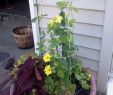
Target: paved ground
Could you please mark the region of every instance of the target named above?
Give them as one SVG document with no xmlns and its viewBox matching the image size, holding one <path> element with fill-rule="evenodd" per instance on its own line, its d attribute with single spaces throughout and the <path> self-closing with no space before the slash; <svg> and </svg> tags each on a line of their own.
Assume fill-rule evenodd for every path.
<svg viewBox="0 0 113 95">
<path fill-rule="evenodd" d="M 22 54 L 33 51 L 35 49 L 31 48 L 33 49 L 18 49 L 16 46 L 12 33 L 12 31 L 15 27 L 23 25 L 29 25 L 30 23 L 30 22 L 29 18 L 24 18 L 26 17 L 22 18 L 24 17 L 16 17 L 16 20 L 14 17 L 10 17 L 9 20 L 10 21 L 3 22 L 0 26 L 0 48 L 3 52 L 4 51 L 8 52 L 13 55 L 17 58 Z"/>
<path fill-rule="evenodd" d="M 9 73 L 11 72 L 7 70 L 4 70 L 4 69 L 0 67 L 0 84 L 7 79 L 10 75 Z M 7 76 L 4 76 L 5 75 Z"/>
<path fill-rule="evenodd" d="M 19 12 L 18 13 L 15 9 L 15 13 L 16 12 L 20 15 L 22 14 L 22 16 L 19 16 L 16 17 L 12 15 L 5 18 L 8 20 L 5 20 L 5 21 L 1 23 L 1 20 L 0 23 L 0 51 L 5 51 L 11 54 L 12 56 L 13 54 L 15 58 L 18 59 L 20 55 L 30 52 L 34 52 L 34 48 L 28 49 L 19 49 L 17 48 L 12 34 L 12 30 L 16 27 L 24 25 L 31 25 L 31 21 L 29 17 L 28 19 L 28 14 L 24 13 L 21 12 L 25 12 L 25 10 L 26 6 L 25 8 L 24 5 L 25 7 L 25 3 L 23 6 L 24 7 L 22 7 L 21 6 L 19 10 L 22 10 Z M 6 78 L 10 75 L 9 74 L 8 75 L 9 71 L 7 71 L 0 67 L 0 84 L 6 79 L 8 79 Z M 1 92 L 0 95 L 2 95 Z M 23 16 L 24 14 L 24 18 Z M 6 93 L 5 95 L 7 95 Z M 0 12 L 1 13 L 1 10 Z M 1 14 L 0 15 L 1 17 Z"/>
<path fill-rule="evenodd" d="M 17 48 L 15 43 L 14 40 L 13 36 L 12 35 L 12 31 L 15 27 L 23 25 L 30 25 L 31 23 L 30 17 L 29 19 L 28 17 L 28 13 L 27 13 L 25 18 L 25 13 L 22 12 L 26 12 L 25 11 L 26 5 L 24 4 L 23 6 L 25 6 L 25 8 L 21 7 L 20 8 L 20 9 L 16 11 L 18 11 L 20 12 L 17 12 L 19 15 L 23 15 L 21 16 L 16 16 L 18 17 L 13 16 L 13 15 L 6 17 L 7 20 L 1 23 L 0 21 L 0 50 L 8 52 L 13 55 L 14 55 L 16 59 L 21 55 L 25 53 L 34 51 L 34 48 L 28 49 L 19 49 Z M 14 11 L 14 12 L 17 10 L 16 9 L 12 11 Z M 23 5 L 19 5 L 21 6 Z M 23 16 L 24 15 L 24 18 Z"/>
<path fill-rule="evenodd" d="M 4 70 L 4 69 L 0 67 L 0 95 L 9 95 L 10 85 L 11 84 L 10 71 L 6 70 Z"/>
</svg>

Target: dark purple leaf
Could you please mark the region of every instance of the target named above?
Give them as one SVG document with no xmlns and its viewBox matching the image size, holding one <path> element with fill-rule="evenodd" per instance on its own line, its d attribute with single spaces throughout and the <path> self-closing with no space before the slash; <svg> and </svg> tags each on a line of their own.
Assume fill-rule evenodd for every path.
<svg viewBox="0 0 113 95">
<path fill-rule="evenodd" d="M 29 68 L 29 67 L 34 65 L 34 62 L 37 60 L 32 58 L 33 57 L 28 57 L 28 59 L 21 65 L 17 67 L 22 68 Z"/>
<path fill-rule="evenodd" d="M 42 80 L 40 73 L 36 66 L 35 67 L 35 72 L 37 80 Z"/>
<path fill-rule="evenodd" d="M 32 74 L 34 66 L 33 68 L 33 64 L 34 64 L 36 60 L 31 57 L 30 57 L 23 63 L 25 64 L 21 65 L 21 68 L 20 66 L 17 74 L 18 80 L 18 84 L 21 83 L 22 83 L 27 80 L 28 77 Z"/>
<path fill-rule="evenodd" d="M 19 77 L 18 79 L 18 83 L 22 83 L 28 79 L 32 73 L 32 68 L 30 69 L 24 69 L 22 73 Z"/>
<path fill-rule="evenodd" d="M 21 95 L 19 94 L 20 90 L 20 89 L 16 83 L 15 84 L 15 89 L 13 95 Z"/>
<path fill-rule="evenodd" d="M 43 65 L 39 63 L 40 61 L 38 63 L 35 61 L 37 60 L 31 57 L 29 57 L 23 64 L 19 66 L 19 70 L 17 72 L 17 76 L 15 80 L 14 79 L 15 85 L 15 90 L 13 95 L 26 95 L 27 92 L 27 95 L 31 95 L 29 94 L 33 88 L 37 88 L 39 89 L 39 93 L 42 88 L 44 84 L 44 80 L 43 80 L 44 78 Z M 36 94 L 39 95 L 44 95 L 42 94 L 38 93 L 40 94 Z"/>
<path fill-rule="evenodd" d="M 31 77 L 30 77 L 23 83 L 22 83 L 20 87 L 21 89 L 20 93 L 22 93 L 26 91 L 27 90 L 31 89 L 33 86 L 35 82 L 35 79 Z"/>
</svg>

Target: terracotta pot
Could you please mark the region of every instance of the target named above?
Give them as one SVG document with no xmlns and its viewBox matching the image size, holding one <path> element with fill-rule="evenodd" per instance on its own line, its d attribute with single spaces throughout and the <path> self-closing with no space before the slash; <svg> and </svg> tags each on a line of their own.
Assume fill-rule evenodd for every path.
<svg viewBox="0 0 113 95">
<path fill-rule="evenodd" d="M 89 83 L 91 86 L 90 90 L 87 91 L 83 91 L 82 89 L 78 90 L 78 93 L 76 92 L 76 94 L 73 95 L 96 95 L 96 83 L 95 80 L 92 74 L 91 74 L 91 78 L 90 80 Z M 41 94 L 39 93 L 39 90 L 37 90 L 37 94 L 36 95 L 48 95 L 47 93 L 46 94 Z M 42 66 L 41 66 L 42 64 L 38 66 L 38 69 L 42 69 Z M 10 95 L 8 94 L 9 92 L 7 94 L 2 94 L 0 93 L 0 95 Z M 6 80 L 5 84 L 3 83 L 4 85 L 8 83 Z M 35 88 L 36 86 L 38 87 L 40 87 L 40 85 L 37 86 L 37 85 L 35 85 Z M 12 90 L 14 89 L 14 86 L 11 87 L 12 88 Z M 13 91 L 11 91 L 11 89 L 10 89 L 10 92 L 13 92 Z M 42 87 L 37 89 L 41 89 Z M 8 89 L 11 88 L 9 87 Z M 41 84 L 42 86 L 43 84 Z M 42 91 L 41 92 L 42 93 Z M 42 63 L 42 62 L 41 62 Z M 39 82 L 38 82 L 39 83 Z M 1 86 L 2 87 L 2 86 Z M 4 90 L 5 91 L 5 90 Z M 8 90 L 9 91 L 9 90 Z M 44 91 L 43 91 L 44 92 Z M 11 94 L 10 94 L 11 95 Z M 23 94 L 22 94 L 23 95 Z M 27 95 L 28 95 L 28 94 Z"/>
<path fill-rule="evenodd" d="M 91 84 L 90 95 L 96 95 L 96 83 L 93 75 L 91 75 L 90 84 Z"/>
</svg>

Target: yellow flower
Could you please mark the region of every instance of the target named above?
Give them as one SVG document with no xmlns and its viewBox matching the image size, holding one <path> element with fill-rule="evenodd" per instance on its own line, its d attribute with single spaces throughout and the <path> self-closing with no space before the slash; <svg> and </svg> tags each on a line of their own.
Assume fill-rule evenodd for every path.
<svg viewBox="0 0 113 95">
<path fill-rule="evenodd" d="M 47 65 L 44 70 L 44 71 L 47 76 L 51 74 L 52 74 L 50 65 Z"/>
<path fill-rule="evenodd" d="M 70 15 L 67 13 L 65 13 L 66 18 L 68 16 Z"/>
<path fill-rule="evenodd" d="M 63 19 L 62 16 L 55 16 L 54 19 L 56 23 L 61 23 L 62 19 Z"/>
<path fill-rule="evenodd" d="M 53 27 L 54 21 L 52 20 L 50 20 L 48 24 L 50 26 L 48 27 Z"/>
<path fill-rule="evenodd" d="M 87 80 L 90 80 L 91 76 L 89 73 L 88 77 L 90 78 Z"/>
<path fill-rule="evenodd" d="M 43 56 L 43 60 L 46 62 L 49 62 L 51 58 L 51 55 L 48 53 L 47 53 Z"/>
</svg>

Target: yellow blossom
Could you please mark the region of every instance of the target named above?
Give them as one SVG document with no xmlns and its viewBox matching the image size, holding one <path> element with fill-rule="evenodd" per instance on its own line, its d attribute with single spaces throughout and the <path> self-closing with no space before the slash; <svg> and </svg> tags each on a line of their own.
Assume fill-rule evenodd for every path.
<svg viewBox="0 0 113 95">
<path fill-rule="evenodd" d="M 54 23 L 53 19 L 52 21 L 51 19 L 48 24 L 50 28 L 51 27 L 52 27 Z"/>
<path fill-rule="evenodd" d="M 62 19 L 63 19 L 62 16 L 55 16 L 54 19 L 56 23 L 61 23 Z"/>
<path fill-rule="evenodd" d="M 49 62 L 51 58 L 51 55 L 48 53 L 47 53 L 43 56 L 43 60 L 46 62 Z"/>
<path fill-rule="evenodd" d="M 70 15 L 67 13 L 65 13 L 66 18 L 68 16 Z"/>
<path fill-rule="evenodd" d="M 90 80 L 91 76 L 89 73 L 88 77 L 90 78 L 87 80 Z"/>
<path fill-rule="evenodd" d="M 47 76 L 51 74 L 52 74 L 50 65 L 47 65 L 44 70 L 44 71 Z"/>
</svg>

